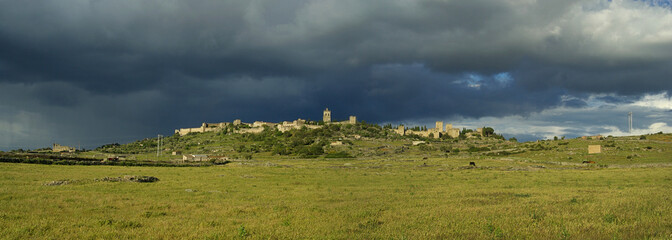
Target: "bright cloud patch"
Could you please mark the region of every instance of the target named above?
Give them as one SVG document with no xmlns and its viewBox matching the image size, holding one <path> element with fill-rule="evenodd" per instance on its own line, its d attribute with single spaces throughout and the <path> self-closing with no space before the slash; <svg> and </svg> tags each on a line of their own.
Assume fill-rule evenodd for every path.
<svg viewBox="0 0 672 240">
<path fill-rule="evenodd" d="M 668 133 L 672 132 L 672 126 L 668 126 L 666 122 L 658 122 L 652 124 L 647 127 L 649 128 L 641 129 L 635 129 L 631 132 L 625 132 L 618 128 L 613 126 L 605 126 L 604 128 L 609 130 L 607 132 L 603 132 L 602 135 L 607 136 L 609 135 L 616 136 L 642 135 L 660 132 Z"/>
<path fill-rule="evenodd" d="M 647 95 L 640 100 L 634 103 L 632 103 L 633 106 L 637 106 L 653 108 L 661 109 L 666 110 L 672 110 L 672 97 L 668 96 L 668 94 L 666 93 L 660 93 L 662 94 L 652 95 Z"/>
</svg>

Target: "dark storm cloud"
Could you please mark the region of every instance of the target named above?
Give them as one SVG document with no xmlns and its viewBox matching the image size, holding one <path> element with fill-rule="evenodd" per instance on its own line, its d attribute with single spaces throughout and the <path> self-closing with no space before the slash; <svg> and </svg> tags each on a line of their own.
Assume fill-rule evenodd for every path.
<svg viewBox="0 0 672 240">
<path fill-rule="evenodd" d="M 57 78 L 78 81 L 97 90 L 110 87 L 98 82 L 121 81 L 121 86 L 142 87 L 160 80 L 172 71 L 207 79 L 233 73 L 257 75 L 291 75 L 344 69 L 375 64 L 420 62 L 441 72 L 456 73 L 467 71 L 493 73 L 515 70 L 522 59 L 534 57 L 564 65 L 580 62 L 581 68 L 588 69 L 611 62 L 622 63 L 613 67 L 637 76 L 649 72 L 648 63 L 662 64 L 654 59 L 641 59 L 636 52 L 611 53 L 602 51 L 613 45 L 598 38 L 588 42 L 578 21 L 590 24 L 591 16 L 600 13 L 594 10 L 577 10 L 575 2 L 549 3 L 469 1 L 296 1 L 280 4 L 275 1 L 169 1 L 153 2 L 117 1 L 61 1 L 48 3 L 4 3 L 2 9 L 2 57 L 21 70 L 43 74 L 48 79 Z M 534 69 L 552 67 L 526 81 L 552 77 L 567 71 L 577 71 L 577 75 L 583 74 L 581 69 L 559 69 L 553 64 L 545 64 Z M 640 47 L 653 51 L 670 49 L 670 43 Z M 560 80 L 550 81 L 551 85 L 572 86 L 562 80 L 573 81 L 559 76 Z M 603 34 L 622 34 L 614 30 Z M 591 75 L 614 69 L 606 68 Z M 596 49 L 581 53 L 591 47 Z"/>
<path fill-rule="evenodd" d="M 668 76 L 672 76 L 672 62 L 658 63 L 650 65 L 619 66 L 613 67 L 597 67 L 589 68 L 534 64 L 534 66 L 527 66 L 516 69 L 513 74 L 520 84 L 534 91 L 540 89 L 561 87 L 584 93 L 617 93 L 625 95 L 633 95 L 650 92 L 656 92 L 662 90 L 672 91 L 672 81 L 668 81 Z"/>
<path fill-rule="evenodd" d="M 294 1 L 279 3 L 275 1 L 159 1 L 61 1 L 46 3 L 24 3 L 4 2 L 1 9 L 0 52 L 4 61 L 15 71 L 41 76 L 33 79 L 75 81 L 91 90 L 150 88 L 156 82 L 175 72 L 205 79 L 217 78 L 231 74 L 242 74 L 259 76 L 304 75 L 309 78 L 323 71 L 346 71 L 378 64 L 420 62 L 437 71 L 449 73 L 476 72 L 487 74 L 517 70 L 524 73 L 517 76 L 523 84 L 534 87 L 549 85 L 594 92 L 605 91 L 624 91 L 639 93 L 662 87 L 669 89 L 669 84 L 657 80 L 670 65 L 668 55 L 660 53 L 671 50 L 669 41 L 641 44 L 643 37 L 657 38 L 654 31 L 670 25 L 652 22 L 651 33 L 644 32 L 637 36 L 630 36 L 618 30 L 638 27 L 624 22 L 625 26 L 602 25 L 596 21 L 619 17 L 603 14 L 600 10 L 614 3 L 597 3 L 566 1 L 553 3 L 470 1 Z M 621 79 L 609 89 L 601 89 L 599 85 L 613 80 L 609 77 L 595 78 L 618 69 Z M 611 11 L 634 15 L 661 13 L 653 10 L 630 11 L 621 3 Z M 587 27 L 603 27 L 595 32 L 604 36 L 586 36 Z M 636 87 L 626 86 L 633 77 L 643 79 Z M 529 70 L 522 62 L 532 58 L 535 64 Z M 614 42 L 609 40 L 609 35 L 627 39 Z M 582 84 L 587 80 L 594 84 Z M 108 84 L 113 81 L 121 84 Z"/>
<path fill-rule="evenodd" d="M 321 108 L 330 107 L 338 119 L 351 114 L 372 122 L 401 122 L 412 119 L 525 115 L 558 106 L 581 108 L 586 106 L 585 96 L 598 93 L 617 93 L 635 99 L 643 94 L 672 90 L 672 82 L 667 80 L 672 73 L 672 15 L 666 5 L 627 1 L 488 1 L 381 0 L 271 1 L 140 1 L 120 0 L 84 1 L 65 0 L 45 2 L 0 1 L 0 82 L 3 93 L 23 102 L 4 99 L 0 106 L 11 110 L 0 123 L 14 124 L 21 116 L 34 115 L 56 126 L 54 136 L 83 125 L 93 135 L 99 123 L 106 124 L 110 133 L 136 136 L 196 125 L 204 121 L 229 121 L 233 119 L 279 121 L 300 118 L 319 119 Z M 569 93 L 580 98 L 566 100 Z M 625 101 L 619 96 L 613 101 Z"/>
<path fill-rule="evenodd" d="M 562 105 L 566 107 L 579 108 L 588 106 L 586 105 L 588 104 L 584 101 L 576 99 L 571 100 L 565 101 L 564 101 Z"/>
</svg>

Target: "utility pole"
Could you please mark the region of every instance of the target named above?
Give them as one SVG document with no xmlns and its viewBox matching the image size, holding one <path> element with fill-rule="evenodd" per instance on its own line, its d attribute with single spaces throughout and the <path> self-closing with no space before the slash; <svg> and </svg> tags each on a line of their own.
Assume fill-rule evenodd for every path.
<svg viewBox="0 0 672 240">
<path fill-rule="evenodd" d="M 163 136 L 159 134 L 157 138 L 157 158 L 160 154 L 160 151 L 162 143 L 162 138 Z"/>
<path fill-rule="evenodd" d="M 629 133 L 632 133 L 632 126 L 633 122 L 632 117 L 633 116 L 632 112 L 629 112 L 628 115 L 628 125 Z"/>
</svg>

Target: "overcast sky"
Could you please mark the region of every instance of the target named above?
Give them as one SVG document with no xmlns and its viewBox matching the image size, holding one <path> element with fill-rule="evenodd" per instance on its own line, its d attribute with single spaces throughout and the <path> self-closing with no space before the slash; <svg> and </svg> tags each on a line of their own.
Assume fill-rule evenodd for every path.
<svg viewBox="0 0 672 240">
<path fill-rule="evenodd" d="M 648 0 L 577 1 L 493 0 L 249 0 L 245 1 L 207 0 L 100 0 L 0 1 L 0 150 L 46 147 L 54 143 L 91 148 L 108 143 L 124 143 L 161 134 L 170 136 L 176 128 L 195 127 L 204 122 L 229 122 L 237 118 L 247 122 L 258 120 L 279 122 L 299 118 L 319 120 L 324 107 L 330 108 L 334 119 L 346 119 L 350 114 L 368 122 L 431 126 L 437 120 L 468 128 L 491 126 L 500 134 L 525 140 L 600 134 L 607 135 L 627 135 L 627 112 L 634 112 L 634 134 L 672 131 L 672 11 L 670 1 Z"/>
</svg>

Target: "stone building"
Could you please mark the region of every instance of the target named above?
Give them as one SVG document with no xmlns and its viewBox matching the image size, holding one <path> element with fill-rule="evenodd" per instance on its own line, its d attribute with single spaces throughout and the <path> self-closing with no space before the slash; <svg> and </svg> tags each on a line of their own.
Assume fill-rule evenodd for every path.
<svg viewBox="0 0 672 240">
<path fill-rule="evenodd" d="M 458 138 L 460 134 L 460 129 L 458 128 L 453 128 L 452 129 L 452 124 L 448 124 L 446 127 L 446 134 L 452 138 Z M 448 125 L 451 125 L 451 126 L 449 129 Z"/>
<path fill-rule="evenodd" d="M 405 136 L 405 126 L 403 125 L 399 125 L 396 130 L 395 128 L 393 131 L 398 134 L 403 136 L 404 134 Z"/>
<path fill-rule="evenodd" d="M 295 129 L 300 129 L 304 127 L 308 128 L 309 129 L 315 129 L 322 128 L 322 126 L 318 125 L 308 124 L 307 125 L 306 120 L 302 119 L 298 118 L 300 119 L 295 120 L 292 122 L 285 121 L 277 125 L 277 129 L 281 132 L 284 132 L 289 131 Z"/>
<path fill-rule="evenodd" d="M 451 124 L 446 124 L 444 129 L 443 121 L 437 121 L 435 124 L 435 128 L 419 131 L 407 129 L 402 125 L 398 126 L 397 129 L 393 129 L 394 132 L 400 135 L 405 135 L 412 134 L 424 137 L 428 137 L 439 138 L 444 135 L 447 135 L 453 138 L 459 137 L 460 130 L 457 128 L 453 128 Z"/>
<path fill-rule="evenodd" d="M 330 112 L 328 108 L 326 108 L 323 113 L 323 122 L 328 123 L 332 122 L 331 121 L 331 110 Z"/>
<path fill-rule="evenodd" d="M 274 123 L 258 121 L 255 121 L 252 125 L 252 127 L 262 127 L 267 126 L 274 127 L 278 124 Z"/>
<path fill-rule="evenodd" d="M 52 147 L 52 152 L 75 152 L 76 150 L 75 148 L 67 146 L 65 146 L 54 143 Z"/>
<path fill-rule="evenodd" d="M 183 155 L 183 161 L 207 161 L 208 159 L 208 155 L 200 154 L 186 154 L 188 155 Z"/>
<path fill-rule="evenodd" d="M 441 121 L 437 121 L 435 124 L 435 130 L 436 128 L 439 132 L 443 132 L 444 131 L 443 127 L 444 129 L 443 122 Z"/>
</svg>

